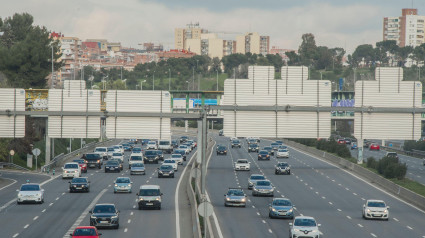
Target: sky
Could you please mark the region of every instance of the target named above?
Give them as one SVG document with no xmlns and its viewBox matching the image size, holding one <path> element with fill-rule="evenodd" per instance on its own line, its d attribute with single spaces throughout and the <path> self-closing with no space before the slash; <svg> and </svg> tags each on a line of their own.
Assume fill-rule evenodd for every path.
<svg viewBox="0 0 425 238">
<path fill-rule="evenodd" d="M 297 50 L 301 42 L 301 36 L 305 33 L 314 33 L 317 45 L 331 47 L 343 47 L 351 54 L 359 44 L 374 44 L 382 39 L 382 31 L 383 17 L 390 16 L 401 16 L 401 8 L 417 8 L 420 15 L 425 15 L 425 0 L 245 0 L 74 0 L 70 1 L 54 0 L 0 0 L 0 18 L 10 17 L 17 13 L 27 12 L 34 17 L 34 24 L 44 26 L 51 31 L 60 32 L 66 36 L 78 37 L 83 40 L 90 39 L 106 39 L 110 42 L 121 42 L 122 46 L 140 48 L 139 43 L 152 42 L 157 44 L 162 43 L 167 49 L 174 48 L 174 28 L 184 28 L 187 24 L 199 22 L 201 27 L 213 32 L 227 32 L 218 34 L 224 39 L 235 39 L 236 33 L 257 32 L 261 35 L 270 35 L 270 45 L 286 49 L 292 49 Z"/>
</svg>

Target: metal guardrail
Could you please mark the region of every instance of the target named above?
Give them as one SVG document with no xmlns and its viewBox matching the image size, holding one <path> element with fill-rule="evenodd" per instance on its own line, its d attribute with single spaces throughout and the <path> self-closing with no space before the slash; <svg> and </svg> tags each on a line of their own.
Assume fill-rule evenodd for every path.
<svg viewBox="0 0 425 238">
<path fill-rule="evenodd" d="M 26 168 L 12 163 L 2 162 L 0 164 L 0 168 L 9 167 L 11 167 L 17 169 L 26 171 L 30 171 L 30 170 Z"/>
</svg>

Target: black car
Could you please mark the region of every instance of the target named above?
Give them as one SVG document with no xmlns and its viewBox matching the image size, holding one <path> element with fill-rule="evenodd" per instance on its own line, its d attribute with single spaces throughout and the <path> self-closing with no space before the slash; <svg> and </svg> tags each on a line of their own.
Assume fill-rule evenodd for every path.
<svg viewBox="0 0 425 238">
<path fill-rule="evenodd" d="M 156 150 L 148 150 L 145 152 L 144 161 L 146 163 L 154 163 L 158 164 L 159 158 L 158 154 Z"/>
<path fill-rule="evenodd" d="M 282 162 L 278 163 L 275 167 L 275 172 L 276 176 L 278 174 L 285 174 L 290 175 L 291 173 L 289 164 L 285 162 Z"/>
<path fill-rule="evenodd" d="M 237 147 L 237 148 L 241 148 L 241 144 L 240 140 L 232 140 L 231 145 L 232 148 Z"/>
<path fill-rule="evenodd" d="M 183 143 L 187 141 L 188 139 L 188 137 L 186 136 L 181 136 L 180 139 L 180 143 Z"/>
<path fill-rule="evenodd" d="M 349 138 L 345 138 L 345 144 L 350 145 L 351 145 L 352 141 L 353 140 Z"/>
<path fill-rule="evenodd" d="M 178 147 L 178 143 L 177 140 L 173 140 L 172 139 L 171 144 L 173 148 L 177 148 Z"/>
<path fill-rule="evenodd" d="M 222 145 L 218 146 L 217 145 L 216 151 L 217 155 L 227 155 L 227 147 Z"/>
<path fill-rule="evenodd" d="M 158 169 L 158 178 L 167 177 L 175 178 L 174 177 L 174 170 L 173 166 L 169 165 L 161 165 Z"/>
<path fill-rule="evenodd" d="M 219 136 L 223 136 L 224 135 L 223 130 L 219 130 Z"/>
<path fill-rule="evenodd" d="M 248 152 L 257 152 L 258 154 L 259 150 L 259 147 L 257 143 L 252 143 L 248 145 Z"/>
<path fill-rule="evenodd" d="M 87 165 L 89 168 L 93 168 L 98 167 L 100 169 L 103 162 L 103 158 L 99 155 L 101 154 L 93 153 L 87 153 L 82 156 L 82 160 L 83 159 L 86 161 Z"/>
<path fill-rule="evenodd" d="M 163 162 L 164 158 L 164 155 L 162 150 L 158 150 L 156 151 L 160 161 L 161 159 Z"/>
<path fill-rule="evenodd" d="M 120 164 L 117 160 L 109 160 L 111 161 L 107 161 L 107 163 L 105 165 L 105 173 L 113 171 L 113 172 L 117 172 L 119 173 L 121 171 Z"/>
<path fill-rule="evenodd" d="M 92 214 L 90 216 L 90 226 L 103 227 L 112 227 L 116 229 L 120 228 L 119 227 L 119 212 L 116 208 L 114 204 L 96 204 L 94 208 L 88 213 Z"/>
<path fill-rule="evenodd" d="M 72 181 L 69 182 L 70 185 L 69 186 L 70 193 L 75 192 L 89 192 L 90 188 L 90 183 L 87 177 L 76 177 L 78 178 L 73 178 Z"/>
<path fill-rule="evenodd" d="M 270 155 L 268 151 L 266 150 L 261 150 L 258 154 L 258 160 L 270 160 Z"/>
<path fill-rule="evenodd" d="M 181 154 L 183 156 L 183 160 L 186 161 L 186 151 L 185 150 L 177 149 L 172 152 L 176 154 Z"/>
<path fill-rule="evenodd" d="M 274 151 L 273 147 L 269 146 L 267 146 L 262 149 L 268 151 L 270 155 L 274 155 Z"/>
</svg>

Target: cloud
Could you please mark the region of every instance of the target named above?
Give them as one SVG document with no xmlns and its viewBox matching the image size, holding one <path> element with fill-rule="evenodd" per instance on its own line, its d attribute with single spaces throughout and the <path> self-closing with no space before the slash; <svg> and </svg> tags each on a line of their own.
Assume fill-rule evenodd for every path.
<svg viewBox="0 0 425 238">
<path fill-rule="evenodd" d="M 168 5 L 163 1 L 158 2 L 135 0 L 104 0 L 100 3 L 94 0 L 76 0 L 71 4 L 66 4 L 62 1 L 52 0 L 21 0 L 6 5 L 0 9 L 1 18 L 12 15 L 16 12 L 28 12 L 34 16 L 36 24 L 45 25 L 49 30 L 61 32 L 67 36 L 74 36 L 84 40 L 88 38 L 104 38 L 112 42 L 121 42 L 123 46 L 129 46 L 136 47 L 138 43 L 152 41 L 156 43 L 162 43 L 170 48 L 174 48 L 174 28 L 184 27 L 191 22 L 199 22 L 202 27 L 212 31 L 241 32 L 255 31 L 271 37 L 271 44 L 284 48 L 297 49 L 301 41 L 302 33 L 311 33 L 315 35 L 317 44 L 332 47 L 345 47 L 352 52 L 357 45 L 364 43 L 373 44 L 377 41 L 382 40 L 382 8 L 365 3 L 359 4 L 354 3 L 342 5 L 343 4 L 320 3 L 313 1 L 299 5 L 290 5 L 286 8 L 278 8 L 274 9 L 254 7 L 247 5 L 225 11 L 212 10 L 203 5 L 188 7 L 179 7 L 173 4 Z M 231 34 L 226 34 L 222 37 L 236 37 Z"/>
</svg>

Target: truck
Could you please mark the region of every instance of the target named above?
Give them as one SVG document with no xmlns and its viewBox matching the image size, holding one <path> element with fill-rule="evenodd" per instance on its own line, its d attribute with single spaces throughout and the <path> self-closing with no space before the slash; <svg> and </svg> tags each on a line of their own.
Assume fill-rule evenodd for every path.
<svg viewBox="0 0 425 238">
<path fill-rule="evenodd" d="M 161 150 L 165 151 L 167 153 L 171 154 L 173 150 L 173 147 L 170 140 L 160 140 L 159 143 L 158 149 Z"/>
</svg>

